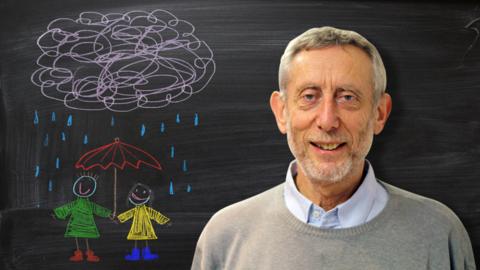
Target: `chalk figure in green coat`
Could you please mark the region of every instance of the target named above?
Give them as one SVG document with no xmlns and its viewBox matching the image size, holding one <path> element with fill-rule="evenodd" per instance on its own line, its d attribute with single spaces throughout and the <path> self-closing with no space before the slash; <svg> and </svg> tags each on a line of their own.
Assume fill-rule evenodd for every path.
<svg viewBox="0 0 480 270">
<path fill-rule="evenodd" d="M 96 191 L 96 178 L 89 175 L 82 175 L 73 183 L 73 192 L 77 197 L 77 199 L 71 202 L 54 209 L 54 216 L 59 219 L 65 219 L 70 216 L 64 237 L 75 237 L 76 247 L 73 256 L 70 257 L 70 261 L 79 262 L 84 259 L 84 255 L 80 249 L 78 241 L 78 237 L 85 239 L 86 247 L 85 255 L 88 262 L 97 262 L 101 259 L 94 254 L 93 250 L 90 248 L 88 240 L 90 238 L 99 238 L 100 235 L 94 220 L 94 215 L 102 217 L 110 217 L 112 211 L 91 201 L 90 198 Z"/>
</svg>

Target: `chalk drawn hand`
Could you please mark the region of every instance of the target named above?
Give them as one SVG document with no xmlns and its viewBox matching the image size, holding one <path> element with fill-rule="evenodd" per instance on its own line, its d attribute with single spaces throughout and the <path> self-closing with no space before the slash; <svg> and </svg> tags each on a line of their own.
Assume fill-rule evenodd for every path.
<svg viewBox="0 0 480 270">
<path fill-rule="evenodd" d="M 117 216 L 111 215 L 110 214 L 109 218 L 113 223 L 118 224 L 119 224 L 119 222 L 117 218 L 115 217 Z"/>
<path fill-rule="evenodd" d="M 54 212 L 51 212 L 50 215 L 51 216 L 53 220 L 58 220 Z"/>
<path fill-rule="evenodd" d="M 165 224 L 165 226 L 170 227 L 171 227 L 173 223 L 174 222 L 170 221 L 169 222 Z"/>
</svg>

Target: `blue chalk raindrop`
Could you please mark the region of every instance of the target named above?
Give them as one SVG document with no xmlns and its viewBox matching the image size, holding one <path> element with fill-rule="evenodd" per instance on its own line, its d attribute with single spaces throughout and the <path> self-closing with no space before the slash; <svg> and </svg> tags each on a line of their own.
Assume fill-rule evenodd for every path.
<svg viewBox="0 0 480 270">
<path fill-rule="evenodd" d="M 161 122 L 160 127 L 160 132 L 163 133 L 165 132 L 165 126 L 164 122 Z"/>
<path fill-rule="evenodd" d="M 53 182 L 50 178 L 48 184 L 48 190 L 50 193 L 53 189 Z"/>
<path fill-rule="evenodd" d="M 38 113 L 37 110 L 35 110 L 34 115 L 34 122 L 33 120 L 34 124 L 34 125 L 38 125 L 39 121 Z"/>
<path fill-rule="evenodd" d="M 111 118 L 110 126 L 111 124 L 112 128 L 115 124 L 115 119 L 113 115 Z"/>
<path fill-rule="evenodd" d="M 145 135 L 146 129 L 145 125 L 143 123 L 141 126 L 141 130 L 140 135 L 143 137 Z"/>
<path fill-rule="evenodd" d="M 49 137 L 48 133 L 47 133 L 44 138 L 43 144 L 44 146 L 48 146 L 49 141 Z"/>
<path fill-rule="evenodd" d="M 176 118 L 176 122 L 177 124 L 181 122 L 180 119 L 180 115 L 181 114 L 177 113 Z"/>
<path fill-rule="evenodd" d="M 188 170 L 187 165 L 187 161 L 185 160 L 183 160 L 182 166 L 182 170 L 185 172 Z"/>
<path fill-rule="evenodd" d="M 86 134 L 84 135 L 83 144 L 87 145 L 85 144 L 88 144 L 88 135 Z"/>
<path fill-rule="evenodd" d="M 172 144 L 170 151 L 170 157 L 173 159 L 175 155 L 175 149 L 173 145 Z"/>
<path fill-rule="evenodd" d="M 53 112 L 51 114 L 51 121 L 54 122 L 56 121 L 56 114 L 57 113 Z"/>
<path fill-rule="evenodd" d="M 70 126 L 68 127 L 72 126 L 72 115 L 69 115 L 67 119 L 67 126 Z"/>
<path fill-rule="evenodd" d="M 61 132 L 61 139 L 62 141 L 66 141 L 66 137 L 65 132 Z"/>
<path fill-rule="evenodd" d="M 169 193 L 170 195 L 174 195 L 175 193 L 174 192 L 173 185 L 173 181 L 170 181 Z"/>
<path fill-rule="evenodd" d="M 38 165 L 36 165 L 35 170 L 35 176 L 37 179 L 40 174 L 40 166 Z"/>
<path fill-rule="evenodd" d="M 192 190 L 192 188 L 190 184 L 187 186 L 187 191 L 189 194 Z"/>
<path fill-rule="evenodd" d="M 198 113 L 195 113 L 194 120 L 194 126 L 198 126 L 199 124 L 199 118 Z"/>
<path fill-rule="evenodd" d="M 60 167 L 60 160 L 58 156 L 56 159 L 55 165 L 56 169 L 59 169 Z"/>
</svg>

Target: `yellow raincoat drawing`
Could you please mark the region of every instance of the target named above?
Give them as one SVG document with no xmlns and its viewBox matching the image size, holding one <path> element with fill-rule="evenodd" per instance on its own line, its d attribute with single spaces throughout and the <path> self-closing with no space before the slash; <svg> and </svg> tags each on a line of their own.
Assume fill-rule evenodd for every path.
<svg viewBox="0 0 480 270">
<path fill-rule="evenodd" d="M 123 223 L 133 218 L 132 226 L 127 237 L 128 240 L 151 240 L 158 239 L 155 233 L 151 220 L 153 220 L 159 224 L 166 224 L 170 219 L 152 208 L 142 204 L 143 205 L 138 205 L 133 208 L 118 215 L 118 220 Z"/>
<path fill-rule="evenodd" d="M 128 220 L 133 219 L 132 224 L 127 239 L 130 240 L 134 240 L 134 247 L 130 254 L 125 255 L 125 259 L 129 261 L 150 260 L 154 260 L 159 258 L 159 254 L 152 253 L 148 244 L 148 240 L 153 240 L 157 239 L 152 222 L 152 220 L 162 225 L 168 223 L 170 219 L 147 205 L 147 203 L 153 201 L 153 192 L 147 185 L 140 183 L 136 183 L 130 191 L 128 197 L 128 201 L 135 206 L 135 207 L 122 213 L 117 217 L 122 224 Z M 140 250 L 137 244 L 137 240 L 145 240 L 145 247 Z"/>
</svg>

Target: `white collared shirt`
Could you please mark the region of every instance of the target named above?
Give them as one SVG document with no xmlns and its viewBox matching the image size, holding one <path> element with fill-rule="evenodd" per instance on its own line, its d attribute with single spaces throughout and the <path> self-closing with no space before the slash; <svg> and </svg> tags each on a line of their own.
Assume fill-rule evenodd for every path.
<svg viewBox="0 0 480 270">
<path fill-rule="evenodd" d="M 372 166 L 367 160 L 368 169 L 367 174 L 358 188 L 352 196 L 346 201 L 338 205 L 334 208 L 326 212 L 320 207 L 314 204 L 298 191 L 293 177 L 297 174 L 297 165 L 295 160 L 290 163 L 287 173 L 284 194 L 285 203 L 287 207 L 292 214 L 301 221 L 321 228 L 332 228 L 336 229 L 354 227 L 365 223 L 369 221 L 379 214 L 385 206 L 388 200 L 388 194 L 384 187 L 376 180 Z"/>
</svg>

